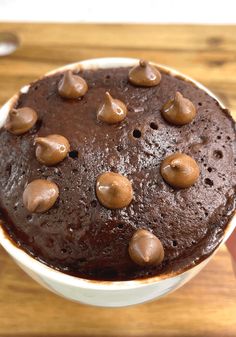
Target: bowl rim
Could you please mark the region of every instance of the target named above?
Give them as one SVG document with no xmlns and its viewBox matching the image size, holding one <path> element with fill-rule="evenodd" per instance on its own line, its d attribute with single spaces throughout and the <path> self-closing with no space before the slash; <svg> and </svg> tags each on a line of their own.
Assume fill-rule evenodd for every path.
<svg viewBox="0 0 236 337">
<path fill-rule="evenodd" d="M 65 285 L 68 285 L 85 289 L 110 290 L 117 290 L 135 288 L 141 287 L 177 277 L 179 277 L 199 266 L 207 260 L 211 258 L 214 254 L 223 244 L 228 238 L 236 227 L 236 211 L 224 230 L 224 235 L 221 241 L 211 254 L 200 261 L 199 263 L 184 269 L 156 276 L 146 278 L 123 281 L 113 281 L 93 280 L 82 278 L 64 273 L 53 268 L 38 260 L 26 252 L 15 243 L 12 240 L 1 226 L 1 219 L 0 222 L 0 243 L 7 252 L 20 264 L 31 270 L 37 274 Z M 56 73 L 70 69 L 75 71 L 88 69 L 93 70 L 100 68 L 114 68 L 134 66 L 140 60 L 136 58 L 105 57 L 107 58 L 98 58 L 90 59 L 69 64 L 55 69 L 47 73 L 41 77 L 50 76 Z M 202 84 L 188 76 L 170 67 L 154 62 L 149 62 L 162 71 L 171 75 L 172 76 L 180 78 L 191 83 L 207 93 L 210 96 L 216 100 L 222 109 L 226 109 L 223 103 L 218 97 Z M 27 93 L 31 85 L 39 79 L 21 88 L 18 93 L 14 95 L 4 104 L 0 110 L 0 127 L 3 126 L 9 111 L 17 101 L 21 93 Z"/>
</svg>

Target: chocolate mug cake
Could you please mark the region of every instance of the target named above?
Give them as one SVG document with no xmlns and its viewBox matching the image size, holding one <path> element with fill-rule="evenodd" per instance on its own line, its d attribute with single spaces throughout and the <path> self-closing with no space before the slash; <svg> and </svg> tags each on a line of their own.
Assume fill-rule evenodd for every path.
<svg viewBox="0 0 236 337">
<path fill-rule="evenodd" d="M 0 132 L 1 159 L 0 164 L 0 218 L 7 233 L 23 250 L 45 264 L 60 271 L 86 279 L 109 280 L 128 280 L 183 271 L 200 262 L 212 253 L 221 242 L 226 227 L 235 211 L 236 180 L 235 157 L 235 124 L 227 110 L 222 109 L 215 99 L 189 81 L 171 74 L 145 61 L 141 60 L 136 66 L 115 68 L 57 72 L 32 83 L 27 93 L 21 93 Z"/>
</svg>

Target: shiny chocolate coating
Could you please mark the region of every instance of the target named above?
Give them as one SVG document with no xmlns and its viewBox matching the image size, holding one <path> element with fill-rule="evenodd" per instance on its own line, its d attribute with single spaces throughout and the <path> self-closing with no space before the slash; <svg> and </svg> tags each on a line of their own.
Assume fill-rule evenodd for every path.
<svg viewBox="0 0 236 337">
<path fill-rule="evenodd" d="M 67 70 L 64 74 L 58 85 L 58 91 L 60 95 L 64 98 L 75 99 L 81 97 L 85 95 L 88 89 L 88 86 L 86 81 L 81 77 L 77 75 L 73 74 L 71 70 Z"/>
<path fill-rule="evenodd" d="M 45 212 L 51 208 L 53 206 L 57 199 L 59 195 L 59 190 L 57 185 L 53 182 L 48 180 L 41 179 L 37 179 L 32 181 L 32 182 L 28 184 L 23 193 L 23 203 L 25 207 L 29 212 L 34 213 L 40 213 Z"/>
<path fill-rule="evenodd" d="M 188 99 L 184 97 L 183 96 L 180 92 L 176 92 L 174 99 L 169 100 L 163 107 L 162 110 L 162 115 L 165 120 L 174 125 L 178 125 L 179 126 L 187 124 L 192 122 L 196 115 L 196 109 L 193 103 Z"/>
<path fill-rule="evenodd" d="M 112 124 L 120 122 L 125 119 L 125 118 L 127 114 L 127 109 L 125 105 L 122 101 L 113 98 L 109 93 L 110 92 L 106 92 L 105 95 L 104 103 L 102 103 L 98 110 L 97 115 L 98 120 L 105 122 L 109 124 Z"/>
<path fill-rule="evenodd" d="M 12 109 L 9 113 L 9 115 L 5 124 L 5 129 L 13 134 L 18 135 L 24 134 L 28 131 L 34 126 L 38 119 L 37 112 L 31 108 L 27 107 L 23 107 L 23 108 L 16 109 Z"/>
<path fill-rule="evenodd" d="M 159 84 L 161 80 L 161 74 L 157 68 L 149 63 L 149 62 L 142 60 L 140 60 L 138 65 L 134 66 L 129 72 L 129 81 L 133 84 L 139 86 L 150 87 L 155 86 Z"/>
<path fill-rule="evenodd" d="M 186 188 L 192 186 L 197 180 L 199 176 L 200 172 L 198 165 L 195 160 L 191 157 L 183 153 L 177 152 L 177 153 L 170 155 L 165 158 L 161 164 L 161 174 L 163 178 L 167 183 L 173 187 L 178 188 Z"/>
<path fill-rule="evenodd" d="M 127 206 L 131 203 L 133 196 L 133 191 L 131 183 L 128 179 L 120 174 L 112 172 L 106 172 L 102 174 L 97 178 L 96 187 L 96 191 L 97 197 L 101 204 L 106 207 L 112 209 L 122 208 Z"/>
<path fill-rule="evenodd" d="M 70 145 L 67 139 L 64 137 L 60 135 L 53 134 L 46 137 L 39 137 L 35 139 L 36 147 L 36 157 L 40 163 L 45 164 L 43 165 L 49 166 L 54 165 L 60 162 L 64 159 L 65 159 L 67 155 L 70 150 Z"/>
<path fill-rule="evenodd" d="M 137 264 L 141 266 L 154 266 L 159 265 L 163 261 L 164 257 L 164 249 L 162 244 L 160 240 L 153 234 L 149 231 L 144 229 L 138 229 L 133 235 L 129 244 L 129 254 L 131 259 Z"/>
</svg>

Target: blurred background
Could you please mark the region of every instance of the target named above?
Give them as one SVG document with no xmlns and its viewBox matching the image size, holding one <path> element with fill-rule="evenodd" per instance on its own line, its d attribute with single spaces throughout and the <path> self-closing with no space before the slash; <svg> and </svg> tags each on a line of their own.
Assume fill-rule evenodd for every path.
<svg viewBox="0 0 236 337">
<path fill-rule="evenodd" d="M 90 22 L 113 23 L 123 22 L 138 23 L 210 23 L 232 24 L 236 22 L 235 7 L 235 0 L 229 0 L 220 1 L 202 0 L 195 1 L 187 0 L 180 0 L 176 1 L 170 0 L 121 0 L 117 1 L 111 0 L 88 0 L 84 1 L 78 0 L 66 0 L 68 1 L 48 0 L 33 1 L 27 0 L 0 0 L 0 21 L 14 21 L 69 22 Z"/>
<path fill-rule="evenodd" d="M 225 103 L 236 118 L 236 19 L 235 0 L 201 0 L 196 1 L 186 0 L 147 0 L 143 1 L 127 0 L 112 1 L 102 0 L 69 0 L 63 1 L 57 0 L 0 0 L 0 106 L 22 86 L 34 80 L 48 71 L 65 64 L 89 58 L 114 56 L 142 58 L 171 66 L 201 82 L 215 92 Z M 0 247 L 0 337 L 10 336 L 19 337 L 116 337 L 177 337 L 236 337 L 236 283 L 232 268 L 230 255 L 224 245 L 204 270 L 192 281 L 174 293 L 157 301 L 133 307 L 113 310 L 89 307 L 64 300 L 44 289 L 25 274 L 8 256 L 4 250 Z M 232 241 L 231 247 L 235 246 Z"/>
</svg>

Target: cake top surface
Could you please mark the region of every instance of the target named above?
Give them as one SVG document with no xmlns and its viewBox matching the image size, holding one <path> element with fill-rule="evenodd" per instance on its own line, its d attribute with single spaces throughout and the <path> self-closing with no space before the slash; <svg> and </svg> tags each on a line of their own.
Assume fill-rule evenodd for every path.
<svg viewBox="0 0 236 337">
<path fill-rule="evenodd" d="M 222 109 L 214 99 L 191 83 L 164 72 L 145 68 L 145 79 L 141 69 L 124 68 L 83 70 L 78 73 L 58 73 L 33 83 L 27 93 L 20 95 L 10 125 L 0 131 L 1 157 L 0 168 L 0 208 L 5 228 L 10 235 L 25 250 L 45 263 L 57 269 L 85 278 L 111 280 L 124 280 L 175 272 L 188 268 L 210 254 L 220 243 L 226 226 L 234 211 L 235 189 L 235 125 L 228 112 Z M 149 263 L 145 262 L 144 255 L 148 252 Z M 170 155 L 174 156 L 175 163 L 170 164 Z M 23 125 L 29 129 L 20 134 Z M 19 109 L 24 109 L 23 113 L 18 114 Z M 37 112 L 37 120 L 33 111 Z"/>
</svg>

